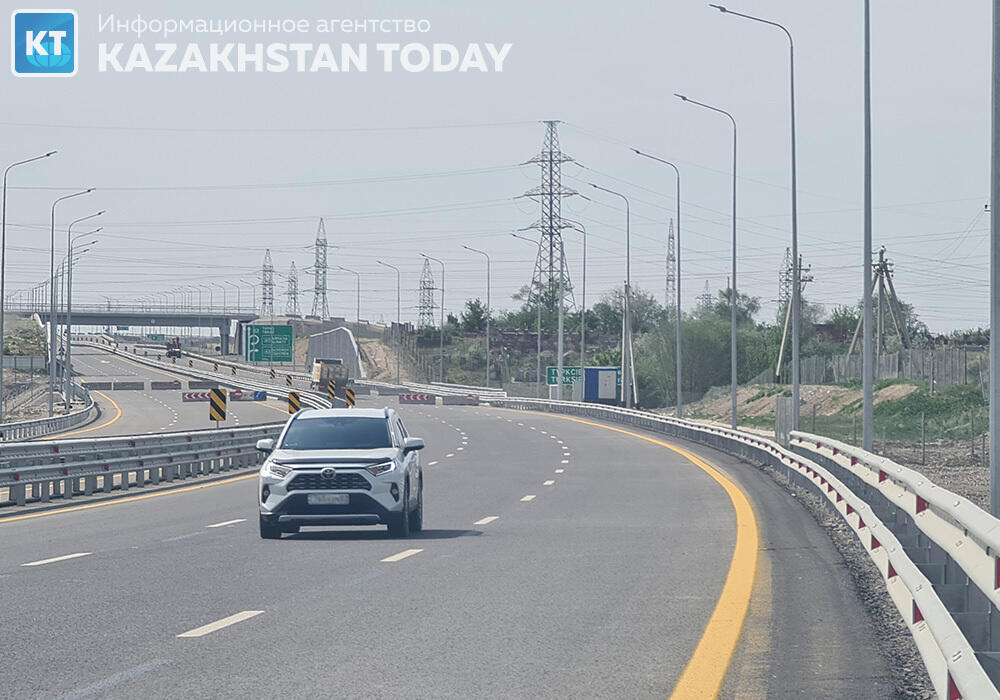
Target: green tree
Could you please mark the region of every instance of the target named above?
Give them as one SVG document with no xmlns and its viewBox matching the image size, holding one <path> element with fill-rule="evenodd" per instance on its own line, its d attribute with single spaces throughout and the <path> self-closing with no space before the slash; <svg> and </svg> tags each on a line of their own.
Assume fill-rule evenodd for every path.
<svg viewBox="0 0 1000 700">
<path fill-rule="evenodd" d="M 486 327 L 488 314 L 484 303 L 478 298 L 470 300 L 466 300 L 465 308 L 461 314 L 460 322 L 460 326 L 463 331 L 469 332 L 484 331 Z"/>
</svg>

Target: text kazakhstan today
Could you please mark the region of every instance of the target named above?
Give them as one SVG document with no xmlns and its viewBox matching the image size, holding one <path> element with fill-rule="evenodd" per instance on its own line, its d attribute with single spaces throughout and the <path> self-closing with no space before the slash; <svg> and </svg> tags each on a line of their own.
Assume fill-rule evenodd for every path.
<svg viewBox="0 0 1000 700">
<path fill-rule="evenodd" d="M 224 73 L 260 72 L 279 73 L 290 71 L 304 73 L 333 72 L 368 72 L 370 68 L 389 73 L 399 69 L 410 73 L 429 72 L 501 72 L 513 44 L 470 43 L 463 46 L 447 43 L 376 43 L 372 52 L 367 43 L 351 44 L 310 43 L 300 42 L 246 43 L 242 42 L 212 43 L 206 47 L 194 42 L 185 44 L 156 42 L 149 46 L 141 41 L 128 45 L 124 42 L 106 43 L 98 43 L 98 72 L 142 72 L 175 73 L 181 72 Z"/>
</svg>

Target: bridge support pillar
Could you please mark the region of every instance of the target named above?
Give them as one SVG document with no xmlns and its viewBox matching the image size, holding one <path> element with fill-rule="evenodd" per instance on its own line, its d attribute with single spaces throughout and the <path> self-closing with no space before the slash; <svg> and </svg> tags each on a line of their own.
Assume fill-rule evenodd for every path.
<svg viewBox="0 0 1000 700">
<path fill-rule="evenodd" d="M 227 321 L 224 325 L 219 325 L 220 341 L 220 354 L 224 356 L 229 354 L 229 337 L 230 323 Z"/>
</svg>

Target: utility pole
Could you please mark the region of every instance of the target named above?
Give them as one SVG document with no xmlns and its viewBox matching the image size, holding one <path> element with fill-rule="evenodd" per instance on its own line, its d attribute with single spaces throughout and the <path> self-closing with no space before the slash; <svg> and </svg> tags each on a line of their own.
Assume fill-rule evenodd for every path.
<svg viewBox="0 0 1000 700">
<path fill-rule="evenodd" d="M 396 331 L 396 384 L 400 385 L 400 365 L 401 343 L 400 344 L 402 330 L 401 325 L 401 274 L 399 268 L 393 265 L 384 262 L 380 260 L 376 260 L 377 263 L 394 270 L 396 274 L 397 290 L 397 308 Z"/>
<path fill-rule="evenodd" d="M 286 294 L 287 298 L 286 309 L 286 315 L 293 317 L 300 317 L 300 311 L 298 297 L 298 273 L 294 261 L 292 261 L 289 269 Z"/>
<path fill-rule="evenodd" d="M 427 260 L 431 260 L 440 264 L 442 269 L 441 285 L 440 332 L 439 367 L 439 382 L 444 383 L 444 368 L 443 364 L 444 348 L 445 316 L 445 266 L 444 261 L 422 253 L 420 255 Z"/>
<path fill-rule="evenodd" d="M 324 221 L 320 218 L 314 246 L 315 256 L 313 268 L 314 280 L 312 316 L 321 319 L 328 319 L 330 315 L 327 292 L 327 276 L 328 266 L 327 253 L 328 247 Z"/>
<path fill-rule="evenodd" d="M 490 297 L 491 293 L 491 261 L 490 257 L 486 252 L 464 245 L 465 249 L 484 256 L 486 260 L 486 327 L 485 356 L 486 362 L 485 383 L 485 387 L 489 389 L 490 377 L 490 327 L 491 305 Z"/>
<path fill-rule="evenodd" d="M 262 292 L 262 303 L 260 312 L 262 317 L 267 318 L 273 318 L 274 314 L 274 268 L 269 248 L 266 250 L 262 270 L 261 284 Z M 210 293 L 210 307 L 211 305 L 211 291 Z"/>
<path fill-rule="evenodd" d="M 873 397 L 874 375 L 872 293 L 871 283 L 872 277 L 872 174 L 871 151 L 871 78 L 870 17 L 870 0 L 864 0 L 864 144 L 863 247 L 863 340 L 862 365 L 863 409 L 862 448 L 867 451 L 873 450 L 874 429 L 873 422 Z M 994 162 L 997 156 L 994 150 Z"/>
</svg>

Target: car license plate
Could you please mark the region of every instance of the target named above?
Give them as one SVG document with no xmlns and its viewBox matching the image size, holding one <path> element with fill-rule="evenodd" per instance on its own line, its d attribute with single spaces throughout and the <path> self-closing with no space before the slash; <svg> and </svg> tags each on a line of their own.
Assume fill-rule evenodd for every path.
<svg viewBox="0 0 1000 700">
<path fill-rule="evenodd" d="M 310 505 L 347 505 L 349 502 L 349 494 L 327 494 L 322 493 L 318 494 L 307 494 L 307 503 Z"/>
</svg>

